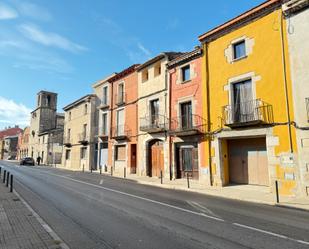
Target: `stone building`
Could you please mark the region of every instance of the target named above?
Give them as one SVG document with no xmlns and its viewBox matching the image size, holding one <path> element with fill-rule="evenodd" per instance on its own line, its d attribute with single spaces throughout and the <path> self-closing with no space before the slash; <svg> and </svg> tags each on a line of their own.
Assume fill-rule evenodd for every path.
<svg viewBox="0 0 309 249">
<path fill-rule="evenodd" d="M 97 164 L 98 146 L 97 142 L 98 126 L 98 98 L 93 94 L 89 94 L 64 107 L 65 115 L 63 153 L 62 167 L 72 170 L 77 170 L 88 171 L 97 169 Z"/>
<path fill-rule="evenodd" d="M 64 115 L 60 113 L 57 113 L 57 94 L 52 92 L 40 91 L 37 95 L 37 105 L 35 109 L 31 113 L 30 132 L 28 150 L 28 154 L 35 159 L 40 156 L 42 164 L 46 164 L 51 165 L 61 164 L 62 152 L 63 133 L 64 119 Z"/>
</svg>

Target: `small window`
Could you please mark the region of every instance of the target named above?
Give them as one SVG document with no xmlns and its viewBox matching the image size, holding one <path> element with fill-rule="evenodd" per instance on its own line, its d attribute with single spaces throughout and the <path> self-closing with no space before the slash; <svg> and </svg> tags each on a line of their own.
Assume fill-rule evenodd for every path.
<svg viewBox="0 0 309 249">
<path fill-rule="evenodd" d="M 69 112 L 68 117 L 69 122 L 71 119 L 71 115 L 72 117 L 71 112 Z"/>
<path fill-rule="evenodd" d="M 82 147 L 81 150 L 81 159 L 86 159 L 87 157 L 87 147 Z"/>
<path fill-rule="evenodd" d="M 71 150 L 66 150 L 65 157 L 66 160 L 70 160 L 71 152 Z"/>
<path fill-rule="evenodd" d="M 246 56 L 246 51 L 245 42 L 244 40 L 239 42 L 238 42 L 234 44 L 233 45 L 233 53 L 234 57 L 233 55 L 234 60 L 242 58 Z"/>
<path fill-rule="evenodd" d="M 107 126 L 107 113 L 103 113 L 102 116 L 102 129 L 103 135 L 107 135 L 108 132 L 107 129 L 108 131 Z"/>
<path fill-rule="evenodd" d="M 103 105 L 107 105 L 108 103 L 108 86 L 104 86 L 106 87 L 103 87 L 103 94 L 102 103 Z"/>
<path fill-rule="evenodd" d="M 124 161 L 125 159 L 125 153 L 126 155 L 125 151 L 126 147 L 125 145 L 118 145 L 120 146 L 116 146 L 115 151 L 115 159 L 118 161 Z"/>
<path fill-rule="evenodd" d="M 185 82 L 190 80 L 190 65 L 188 65 L 182 68 L 181 69 L 182 77 L 182 81 Z"/>
<path fill-rule="evenodd" d="M 88 105 L 86 103 L 84 106 L 84 114 L 86 115 L 88 111 Z"/>
<path fill-rule="evenodd" d="M 155 65 L 154 70 L 154 77 L 159 76 L 161 73 L 161 64 L 159 63 Z"/>
<path fill-rule="evenodd" d="M 142 71 L 142 82 L 144 82 L 148 81 L 149 77 L 148 69 L 144 69 L 146 70 Z"/>
</svg>

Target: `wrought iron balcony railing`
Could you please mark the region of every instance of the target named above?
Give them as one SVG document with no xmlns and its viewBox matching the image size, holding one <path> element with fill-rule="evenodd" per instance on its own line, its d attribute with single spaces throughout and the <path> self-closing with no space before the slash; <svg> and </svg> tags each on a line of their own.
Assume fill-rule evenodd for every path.
<svg viewBox="0 0 309 249">
<path fill-rule="evenodd" d="M 83 133 L 78 134 L 78 142 L 84 145 L 89 143 L 90 142 L 90 138 L 89 135 L 83 132 Z"/>
<path fill-rule="evenodd" d="M 260 99 L 252 100 L 238 103 L 238 104 L 223 106 L 223 121 L 225 126 L 234 127 L 248 126 L 266 124 L 270 124 L 274 122 L 273 117 L 273 110 L 271 105 L 264 102 Z"/>
<path fill-rule="evenodd" d="M 306 98 L 306 105 L 307 115 L 307 119 L 309 123 L 309 98 Z"/>
<path fill-rule="evenodd" d="M 126 102 L 126 94 L 125 92 L 121 92 L 115 95 L 115 104 L 119 106 L 120 105 L 124 105 Z"/>
<path fill-rule="evenodd" d="M 109 107 L 110 106 L 108 97 L 105 98 L 104 97 L 101 101 L 101 104 L 99 105 L 99 109 L 104 109 Z"/>
<path fill-rule="evenodd" d="M 140 130 L 146 132 L 150 133 L 154 133 L 163 131 L 167 129 L 168 121 L 165 115 L 149 115 L 141 118 L 140 119 Z"/>
<path fill-rule="evenodd" d="M 113 138 L 119 140 L 129 139 L 131 135 L 131 129 L 129 129 L 129 127 L 125 125 L 117 125 L 119 126 L 112 127 L 112 131 L 111 138 Z"/>
<path fill-rule="evenodd" d="M 183 115 L 172 119 L 170 125 L 170 133 L 173 133 L 180 136 L 203 134 L 207 132 L 207 124 L 206 120 L 201 117 L 201 116 L 193 114 L 189 115 Z"/>
<path fill-rule="evenodd" d="M 107 127 L 100 127 L 99 130 L 99 134 L 98 136 L 100 139 L 106 141 L 104 140 L 108 140 L 109 134 L 109 129 L 108 131 Z"/>
<path fill-rule="evenodd" d="M 64 136 L 63 139 L 63 145 L 67 147 L 71 147 L 72 145 L 72 138 L 69 136 Z"/>
</svg>

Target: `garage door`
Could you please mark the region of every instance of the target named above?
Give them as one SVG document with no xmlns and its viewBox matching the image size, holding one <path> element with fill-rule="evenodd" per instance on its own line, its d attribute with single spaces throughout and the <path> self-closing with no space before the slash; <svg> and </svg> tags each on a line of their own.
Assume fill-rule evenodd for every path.
<svg viewBox="0 0 309 249">
<path fill-rule="evenodd" d="M 253 139 L 248 139 L 228 140 L 229 160 L 229 177 L 231 183 L 242 184 L 264 185 L 269 186 L 268 164 L 267 159 L 266 142 L 266 138 L 251 138 Z"/>
</svg>

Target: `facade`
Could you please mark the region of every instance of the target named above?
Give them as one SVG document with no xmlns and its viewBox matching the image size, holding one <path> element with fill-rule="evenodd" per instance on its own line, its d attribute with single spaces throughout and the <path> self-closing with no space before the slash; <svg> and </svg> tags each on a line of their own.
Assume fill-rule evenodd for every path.
<svg viewBox="0 0 309 249">
<path fill-rule="evenodd" d="M 170 157 L 168 129 L 169 105 L 169 91 L 167 63 L 180 55 L 180 53 L 170 52 L 166 53 L 163 53 L 146 62 L 138 67 L 138 126 L 139 130 L 138 141 L 138 160 L 137 171 L 138 175 L 154 177 L 160 177 L 161 173 L 167 178 L 172 178 L 172 171 L 170 163 Z"/>
<path fill-rule="evenodd" d="M 19 134 L 11 136 L 6 136 L 4 139 L 4 159 L 11 160 L 16 160 L 17 158 L 17 154 L 18 140 Z"/>
<path fill-rule="evenodd" d="M 12 148 L 13 152 L 17 150 L 17 145 L 12 147 L 11 147 L 14 143 L 13 141 L 11 144 L 9 139 L 5 139 L 8 137 L 18 137 L 21 132 L 22 134 L 22 129 L 21 129 L 17 126 L 13 127 L 15 128 L 7 128 L 1 131 L 0 132 L 0 160 L 7 159 L 8 159 L 9 156 L 8 151 L 9 153 L 9 148 Z M 10 144 L 10 147 L 9 145 Z"/>
<path fill-rule="evenodd" d="M 180 56 L 168 63 L 170 97 L 169 100 L 170 104 L 169 123 L 170 145 L 171 160 L 170 165 L 172 165 L 173 177 L 176 179 L 189 177 L 200 180 L 202 182 L 207 182 L 209 178 L 204 178 L 203 170 L 204 160 L 205 141 L 207 138 L 207 122 L 202 117 L 202 78 L 201 74 L 202 56 L 202 49 L 198 46 L 196 49 Z"/>
<path fill-rule="evenodd" d="M 36 160 L 40 155 L 41 159 L 41 163 L 51 165 L 61 164 L 63 135 L 64 115 L 57 112 L 57 94 L 55 93 L 44 91 L 40 91 L 37 95 L 37 104 L 36 109 L 31 112 L 30 131 L 28 150 L 28 154 Z"/>
<path fill-rule="evenodd" d="M 17 159 L 19 159 L 19 160 L 25 157 L 28 157 L 29 155 L 28 147 L 30 132 L 30 127 L 26 127 L 19 135 L 18 140 L 18 148 Z"/>
<path fill-rule="evenodd" d="M 97 159 L 98 157 L 97 167 L 103 169 L 107 168 L 111 168 L 111 159 L 110 161 L 107 159 L 111 158 L 112 152 L 111 145 L 109 145 L 111 120 L 112 108 L 111 109 L 113 96 L 111 82 L 110 84 L 109 79 L 116 75 L 116 73 L 114 73 L 104 79 L 97 82 L 93 85 L 94 92 L 98 99 L 98 131 L 97 135 L 98 139 L 98 152 Z"/>
<path fill-rule="evenodd" d="M 108 138 L 108 165 L 113 166 L 113 172 L 124 173 L 124 169 L 129 174 L 136 174 L 137 154 L 137 133 L 138 135 L 137 126 L 137 79 L 138 81 L 137 69 L 138 65 L 133 65 L 117 74 L 111 78 L 109 80 L 111 88 L 111 97 L 112 95 L 110 110 L 110 125 L 106 127 L 102 126 L 102 130 L 109 131 L 110 136 Z M 104 139 L 102 135 L 100 139 Z"/>
<path fill-rule="evenodd" d="M 301 194 L 308 197 L 309 195 L 309 83 L 309 73 L 308 69 L 309 59 L 309 33 L 307 32 L 308 28 L 309 14 L 309 1 L 287 1 L 283 6 L 283 11 L 285 15 L 287 28 L 288 46 L 291 67 L 291 71 L 293 94 L 293 99 L 295 118 L 294 118 L 296 130 L 296 139 L 297 139 L 299 171 L 301 190 Z"/>
<path fill-rule="evenodd" d="M 89 94 L 64 107 L 65 114 L 64 135 L 63 144 L 62 167 L 73 170 L 80 170 L 85 171 L 96 170 L 97 166 L 97 134 L 98 130 L 97 126 L 98 122 L 98 112 L 97 108 L 98 104 L 97 97 L 93 94 Z"/>
<path fill-rule="evenodd" d="M 286 21 L 282 15 L 280 0 L 270 0 L 250 10 L 230 21 L 200 36 L 199 39 L 203 46 L 203 79 L 204 117 L 209 123 L 209 133 L 212 137 L 207 149 L 208 163 L 210 183 L 217 186 L 224 186 L 230 184 L 249 184 L 269 187 L 270 191 L 274 189 L 276 180 L 278 181 L 280 194 L 295 196 L 299 191 L 299 170 L 296 157 L 297 153 L 295 130 L 291 122 L 294 118 L 292 102 L 292 91 L 289 70 L 289 62 L 287 58 Z"/>
</svg>

